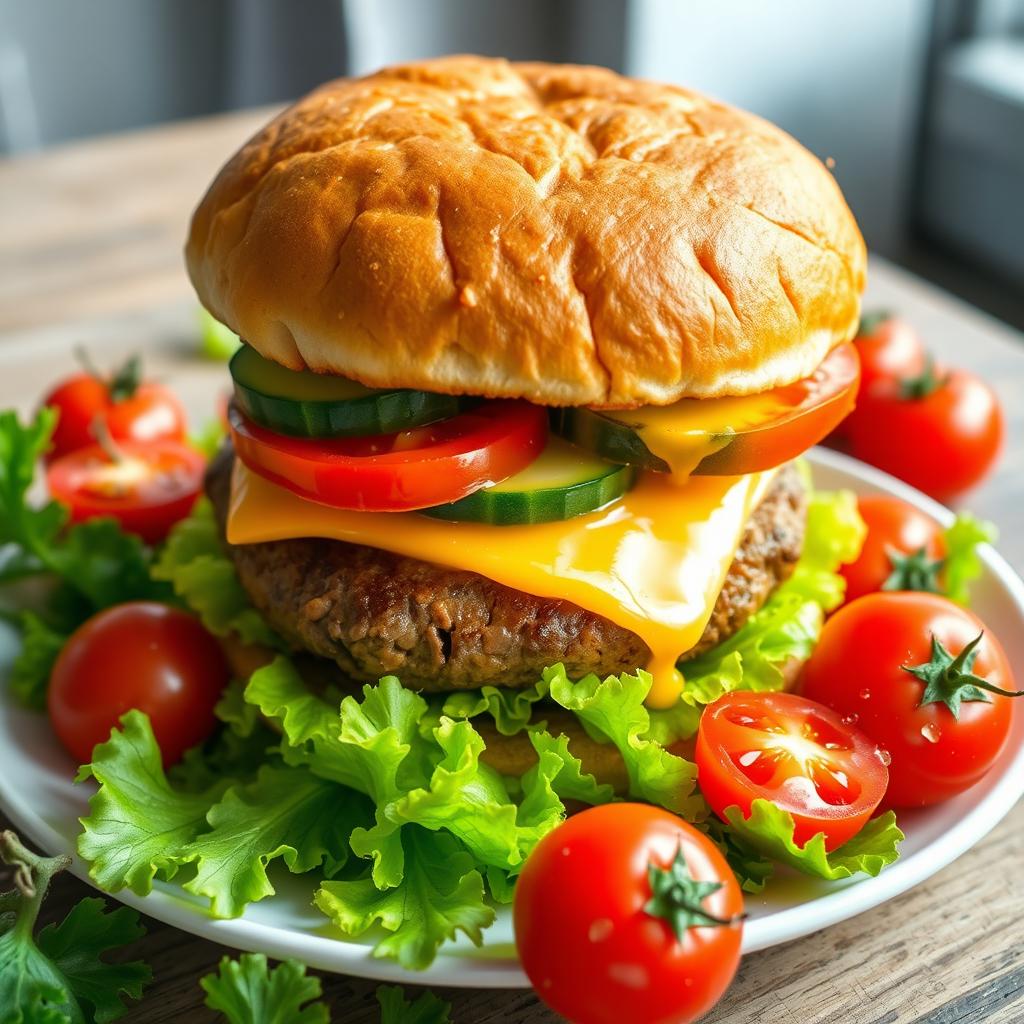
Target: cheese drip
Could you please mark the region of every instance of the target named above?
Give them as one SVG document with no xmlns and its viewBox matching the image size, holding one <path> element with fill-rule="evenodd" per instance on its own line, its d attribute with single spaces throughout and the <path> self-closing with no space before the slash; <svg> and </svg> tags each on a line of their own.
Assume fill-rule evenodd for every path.
<svg viewBox="0 0 1024 1024">
<path fill-rule="evenodd" d="M 675 667 L 678 657 L 696 644 L 707 624 L 751 512 L 765 495 L 775 471 L 739 477 L 694 477 L 681 489 L 659 474 L 642 474 L 633 490 L 604 509 L 563 522 L 521 526 L 443 522 L 412 513 L 383 513 L 340 510 L 310 502 L 256 475 L 236 459 L 227 527 L 227 541 L 237 545 L 306 537 L 328 538 L 380 548 L 391 552 L 483 575 L 501 584 L 540 597 L 567 600 L 637 634 L 652 652 L 647 668 L 655 679 L 646 703 L 652 707 L 669 707 L 681 693 L 682 677 Z"/>
<path fill-rule="evenodd" d="M 792 410 L 793 403 L 784 387 L 755 395 L 706 399 L 684 399 L 667 406 L 647 406 L 632 410 L 600 410 L 599 415 L 634 429 L 650 452 L 667 464 L 676 483 L 689 486 L 689 476 L 704 458 L 717 452 L 728 445 L 734 435 L 769 424 Z"/>
</svg>

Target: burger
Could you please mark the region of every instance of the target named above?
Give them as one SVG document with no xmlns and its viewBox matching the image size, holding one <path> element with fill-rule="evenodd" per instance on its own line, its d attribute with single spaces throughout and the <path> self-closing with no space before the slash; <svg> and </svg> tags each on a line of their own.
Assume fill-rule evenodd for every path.
<svg viewBox="0 0 1024 1024">
<path fill-rule="evenodd" d="M 454 57 L 414 63 L 324 85 L 273 120 L 225 164 L 194 213 L 186 253 L 190 278 L 206 310 L 245 340 L 231 364 L 230 440 L 209 468 L 207 489 L 224 547 L 244 594 L 316 692 L 351 691 L 390 675 L 451 717 L 472 718 L 484 742 L 481 758 L 505 777 L 522 776 L 538 758 L 530 735 L 538 724 L 564 741 L 585 770 L 624 793 L 640 786 L 622 750 L 645 741 L 683 750 L 703 705 L 728 688 L 784 687 L 813 646 L 825 609 L 840 599 L 822 579 L 835 570 L 838 528 L 815 503 L 797 460 L 852 408 L 859 374 L 854 347 L 866 261 L 863 239 L 831 173 L 792 138 L 759 118 L 682 88 L 639 81 L 597 68 Z M 580 714 L 603 680 L 617 680 L 623 710 L 638 687 L 646 712 L 622 726 Z"/>
</svg>

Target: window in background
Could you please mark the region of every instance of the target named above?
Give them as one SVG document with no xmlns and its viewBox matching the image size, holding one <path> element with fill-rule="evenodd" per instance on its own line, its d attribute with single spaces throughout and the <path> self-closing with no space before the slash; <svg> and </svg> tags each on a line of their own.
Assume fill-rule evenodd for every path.
<svg viewBox="0 0 1024 1024">
<path fill-rule="evenodd" d="M 1024 0 L 945 0 L 937 5 L 914 210 L 916 237 L 908 257 L 913 266 L 1024 328 L 1024 131 Z"/>
</svg>

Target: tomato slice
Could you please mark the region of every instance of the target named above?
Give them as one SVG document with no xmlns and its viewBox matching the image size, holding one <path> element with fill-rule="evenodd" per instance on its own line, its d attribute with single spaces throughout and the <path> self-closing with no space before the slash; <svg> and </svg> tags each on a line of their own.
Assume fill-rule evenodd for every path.
<svg viewBox="0 0 1024 1024">
<path fill-rule="evenodd" d="M 737 475 L 768 470 L 797 457 L 822 440 L 848 415 L 855 405 L 860 375 L 860 362 L 855 344 L 847 343 L 834 348 L 811 376 L 767 393 L 767 398 L 775 410 L 774 416 L 763 423 L 737 427 L 726 445 L 702 460 L 694 472 L 705 475 Z M 750 396 L 745 399 L 726 399 L 710 401 L 754 402 L 761 396 Z"/>
<path fill-rule="evenodd" d="M 390 435 L 327 439 L 307 439 L 276 434 L 252 422 L 233 405 L 229 410 L 229 422 L 237 456 L 254 472 L 311 500 L 338 508 L 371 511 L 407 511 L 453 502 L 489 484 L 500 482 L 525 468 L 543 451 L 547 434 L 547 411 L 520 401 L 493 401 L 444 421 Z"/>
<path fill-rule="evenodd" d="M 827 435 L 854 407 L 859 377 L 859 360 L 855 346 L 848 343 L 835 348 L 812 375 L 789 385 L 754 395 L 705 399 L 683 399 L 667 406 L 647 406 L 631 410 L 570 408 L 553 411 L 554 429 L 576 445 L 593 450 L 608 460 L 636 465 L 649 470 L 671 474 L 681 482 L 691 475 L 740 475 L 770 469 L 798 456 Z"/>
<path fill-rule="evenodd" d="M 149 543 L 156 543 L 164 538 L 172 525 L 189 514 L 201 490 L 205 461 L 193 448 L 176 441 L 122 442 L 117 446 L 117 457 L 112 457 L 105 448 L 96 444 L 57 458 L 47 469 L 47 482 L 51 496 L 69 508 L 71 522 L 76 523 L 98 517 L 108 516 L 117 519 L 125 530 L 136 534 Z"/>
<path fill-rule="evenodd" d="M 726 809 L 737 805 L 745 817 L 749 817 L 754 799 L 766 799 L 792 814 L 795 824 L 794 841 L 801 846 L 819 832 L 824 832 L 826 849 L 833 850 L 858 832 L 881 801 L 888 785 L 888 770 L 876 743 L 827 707 L 794 694 L 737 692 L 723 696 L 704 711 L 699 727 L 696 751 L 699 785 L 710 806 L 724 821 Z"/>
</svg>

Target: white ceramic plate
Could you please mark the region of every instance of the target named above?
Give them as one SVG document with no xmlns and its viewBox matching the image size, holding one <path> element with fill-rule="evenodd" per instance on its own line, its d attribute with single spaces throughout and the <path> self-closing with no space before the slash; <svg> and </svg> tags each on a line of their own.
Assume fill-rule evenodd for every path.
<svg viewBox="0 0 1024 1024">
<path fill-rule="evenodd" d="M 515 958 L 509 912 L 502 910 L 479 950 L 465 939 L 444 947 L 431 968 L 423 973 L 407 972 L 390 961 L 372 958 L 371 943 L 343 940 L 310 904 L 313 883 L 278 871 L 273 876 L 278 895 L 250 906 L 239 920 L 211 919 L 200 901 L 172 885 L 161 883 L 144 899 L 125 890 L 117 898 L 158 920 L 225 945 L 279 957 L 293 956 L 318 968 L 377 979 L 473 987 L 526 987 L 528 983 Z M 907 835 L 900 860 L 875 879 L 862 877 L 832 884 L 780 871 L 762 896 L 749 898 L 743 950 L 750 952 L 804 936 L 876 906 L 928 878 L 974 845 L 1002 819 L 1024 791 L 1024 716 L 1018 715 L 1008 748 L 994 770 L 971 791 L 938 807 L 901 816 L 900 823 Z M 17 828 L 51 854 L 73 853 L 79 815 L 84 814 L 91 788 L 71 783 L 74 767 L 52 736 L 45 717 L 17 708 L 0 687 L 0 804 Z M 983 550 L 984 574 L 975 586 L 975 611 L 1001 639 L 1014 666 L 1024 666 L 1024 584 L 995 550 Z M 887 475 L 829 450 L 811 452 L 817 486 L 828 489 L 846 487 L 861 493 L 880 492 L 898 495 L 946 524 L 952 517 L 947 510 Z M 9 630 L 0 634 L 0 659 L 8 663 L 16 642 Z M 71 871 L 88 882 L 87 867 L 76 858 Z"/>
</svg>

